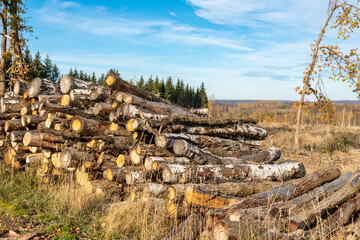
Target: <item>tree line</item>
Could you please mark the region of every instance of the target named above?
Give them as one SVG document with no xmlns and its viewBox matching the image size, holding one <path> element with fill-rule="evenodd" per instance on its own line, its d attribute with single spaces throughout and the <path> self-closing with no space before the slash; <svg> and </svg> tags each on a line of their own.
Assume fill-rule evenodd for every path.
<svg viewBox="0 0 360 240">
<path fill-rule="evenodd" d="M 26 83 L 30 83 L 35 77 L 46 78 L 55 82 L 59 82 L 62 76 L 56 64 L 54 64 L 48 55 L 43 61 L 39 51 L 33 56 L 25 43 L 29 40 L 23 36 L 33 33 L 32 27 L 27 24 L 27 17 L 24 16 L 26 8 L 23 0 L 0 0 L 0 17 L 2 25 L 2 30 L 0 72 L 0 95 L 4 94 L 6 89 L 11 83 L 10 79 L 14 78 Z M 196 108 L 207 107 L 208 101 L 204 83 L 196 88 L 184 84 L 183 80 L 178 79 L 176 85 L 174 85 L 172 78 L 168 77 L 166 81 L 163 79 L 159 80 L 157 75 L 154 80 L 151 76 L 146 82 L 141 75 L 141 79 L 134 84 L 177 104 L 189 108 Z M 105 86 L 105 74 L 101 74 L 97 79 L 95 72 L 88 74 L 84 71 L 70 68 L 69 75 L 85 80 L 92 81 Z M 121 76 L 117 69 L 110 69 L 107 73 L 112 73 Z"/>
<path fill-rule="evenodd" d="M 183 80 L 178 79 L 175 86 L 173 82 L 172 77 L 168 77 L 166 81 L 162 78 L 161 81 L 157 75 L 154 80 L 151 75 L 146 82 L 143 76 L 141 76 L 139 81 L 135 82 L 129 81 L 134 84 L 135 84 L 139 87 L 170 101 L 184 107 L 189 108 L 200 108 L 208 106 L 208 100 L 204 83 L 201 83 L 200 87 L 195 88 L 191 87 L 187 84 L 185 85 Z M 88 74 L 82 70 L 74 69 L 70 68 L 68 75 L 84 80 L 95 82 L 101 85 L 105 86 L 105 81 L 106 75 L 112 73 L 120 77 L 120 72 L 116 69 L 110 69 L 106 74 L 102 74 L 97 79 L 95 72 Z"/>
<path fill-rule="evenodd" d="M 146 82 L 142 75 L 136 85 L 150 92 L 168 100 L 181 106 L 189 108 L 200 108 L 208 106 L 208 100 L 204 83 L 202 82 L 200 86 L 196 88 L 189 86 L 189 84 L 184 84 L 183 80 L 177 79 L 176 85 L 173 84 L 172 77 L 168 77 L 165 83 L 164 79 L 159 80 L 157 75 L 154 80 L 151 75 Z"/>
</svg>

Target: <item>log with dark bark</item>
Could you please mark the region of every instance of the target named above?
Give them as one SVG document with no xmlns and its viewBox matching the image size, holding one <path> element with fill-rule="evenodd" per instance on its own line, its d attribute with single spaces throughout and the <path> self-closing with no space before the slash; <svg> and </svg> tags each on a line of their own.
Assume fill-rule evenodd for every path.
<svg viewBox="0 0 360 240">
<path fill-rule="evenodd" d="M 212 164 L 218 164 L 222 165 L 233 164 L 256 163 L 272 163 L 280 158 L 281 154 L 280 150 L 275 147 L 271 147 L 264 151 L 254 154 L 246 155 L 238 157 L 239 158 L 233 157 L 221 157 L 214 154 L 206 150 L 199 148 L 196 146 L 191 144 L 184 140 L 176 140 L 173 146 L 174 153 L 180 156 L 184 156 L 190 158 L 194 161 L 199 164 L 205 164 L 203 163 Z"/>
<path fill-rule="evenodd" d="M 28 94 L 29 98 L 39 97 L 38 96 L 38 95 L 43 94 L 53 95 L 59 92 L 59 86 L 53 81 L 43 78 L 36 78 L 31 81 L 31 82 L 28 89 Z"/>
<path fill-rule="evenodd" d="M 181 164 L 186 165 L 190 164 L 190 160 L 188 158 L 182 157 L 176 157 L 178 158 L 170 157 L 162 157 L 150 156 L 146 158 L 144 162 L 144 168 L 149 171 L 154 170 L 154 171 L 162 169 L 162 165 L 163 166 L 167 164 Z"/>
<path fill-rule="evenodd" d="M 102 122 L 101 122 L 91 119 L 84 118 L 77 115 L 77 116 L 72 117 L 70 126 L 72 130 L 76 133 L 83 135 L 102 135 L 107 128 L 108 130 L 110 124 Z"/>
<path fill-rule="evenodd" d="M 40 132 L 52 134 L 58 136 L 60 136 L 66 138 L 73 138 L 77 139 L 80 138 L 80 134 L 79 134 L 72 132 L 67 132 L 61 131 L 46 127 L 45 125 L 40 123 L 39 125 L 38 123 L 37 130 Z"/>
<path fill-rule="evenodd" d="M 241 151 L 245 149 L 244 145 L 241 143 L 237 141 L 215 137 L 214 137 L 203 135 L 178 134 L 170 133 L 164 133 L 162 134 L 157 134 L 155 138 L 155 143 L 158 147 L 163 148 L 172 148 L 176 140 L 185 140 L 188 142 L 198 146 L 202 148 L 206 147 L 217 148 L 229 148 L 233 150 L 231 151 Z"/>
<path fill-rule="evenodd" d="M 351 178 L 345 183 L 345 185 L 338 190 L 327 197 L 323 200 L 313 205 L 313 207 L 302 212 L 296 215 L 291 216 L 283 218 L 279 220 L 281 223 L 285 223 L 287 232 L 292 232 L 298 229 L 303 229 L 312 225 L 318 218 L 320 216 L 340 205 L 349 199 L 353 197 L 359 192 L 360 188 L 360 168 L 353 173 Z"/>
<path fill-rule="evenodd" d="M 92 114 L 85 113 L 85 112 L 79 109 L 67 106 L 64 106 L 59 104 L 55 104 L 47 102 L 43 102 L 39 104 L 39 110 L 43 110 L 54 113 L 57 112 L 65 113 L 67 114 L 74 115 L 78 115 L 82 117 L 89 118 L 96 118 L 96 116 Z"/>
<path fill-rule="evenodd" d="M 189 111 L 182 108 L 169 103 L 149 101 L 140 97 L 133 95 L 129 93 L 124 93 L 124 99 L 123 99 L 126 104 L 131 104 L 137 106 L 138 106 L 143 109 L 147 109 L 153 113 L 172 116 L 195 116 L 194 114 Z"/>
<path fill-rule="evenodd" d="M 106 171 L 106 176 L 109 181 L 114 181 L 120 183 L 124 183 L 126 182 L 126 178 L 127 170 L 126 168 L 108 168 Z"/>
<path fill-rule="evenodd" d="M 144 183 L 148 181 L 153 177 L 154 177 L 154 174 L 150 171 L 138 171 L 134 172 L 133 171 L 126 173 L 125 180 L 126 178 L 126 182 L 128 185 Z"/>
<path fill-rule="evenodd" d="M 29 103 L 22 98 L 7 98 L 1 97 L 0 102 L 0 113 L 4 114 L 5 113 L 19 113 L 23 106 L 29 106 Z"/>
<path fill-rule="evenodd" d="M 61 150 L 63 148 L 62 144 L 50 142 L 42 139 L 41 133 L 32 131 L 33 132 L 26 132 L 26 133 L 23 138 L 23 142 L 24 146 L 34 146 L 38 147 L 49 148 L 57 150 Z"/>
<path fill-rule="evenodd" d="M 75 149 L 69 149 L 71 148 L 63 150 L 60 156 L 60 161 L 63 169 L 64 168 L 77 167 L 81 166 L 83 162 L 88 161 L 95 161 L 95 157 L 94 154 L 88 152 L 78 151 Z"/>
<path fill-rule="evenodd" d="M 147 198 L 152 197 L 156 197 L 156 198 L 160 197 L 164 197 L 166 194 L 167 188 L 165 185 L 156 183 L 146 183 L 143 188 L 143 197 Z"/>
<path fill-rule="evenodd" d="M 235 205 L 220 209 L 214 214 L 208 214 L 206 228 L 210 230 L 216 225 L 215 222 L 226 217 L 231 220 L 235 221 L 239 221 L 243 220 L 247 221 L 253 219 L 264 221 L 264 217 L 270 218 L 270 221 L 274 221 L 273 219 L 295 215 L 302 212 L 306 209 L 314 210 L 313 206 L 323 199 L 328 197 L 335 192 L 340 189 L 345 185 L 352 175 L 352 172 L 347 172 L 338 178 L 323 186 L 316 188 L 309 192 L 291 200 L 283 202 L 274 203 L 270 206 L 266 206 L 251 208 L 251 206 L 256 206 L 259 204 L 256 198 L 253 204 L 251 196 Z M 287 221 L 278 221 L 282 227 L 286 226 Z M 237 207 L 237 210 L 233 211 L 231 210 Z M 240 216 L 245 219 L 239 219 Z M 227 214 L 231 212 L 235 214 Z"/>
<path fill-rule="evenodd" d="M 117 90 L 123 92 L 127 92 L 131 94 L 135 95 L 146 100 L 155 102 L 159 102 L 179 107 L 169 101 L 162 98 L 143 89 L 135 86 L 125 81 L 119 77 L 113 74 L 108 74 L 105 81 L 107 85 L 108 86 L 113 90 Z M 193 114 L 189 111 L 188 111 L 190 116 L 195 116 L 195 114 Z"/>
<path fill-rule="evenodd" d="M 223 119 L 215 119 L 211 118 L 197 117 L 182 116 L 180 117 L 172 117 L 166 120 L 167 125 L 172 124 L 179 124 L 187 126 L 203 126 L 224 127 L 229 125 L 240 124 L 257 124 L 258 120 L 257 119 L 247 118 L 233 119 L 229 118 Z"/>
<path fill-rule="evenodd" d="M 184 132 L 191 134 L 198 134 L 214 136 L 232 135 L 233 136 L 243 136 L 248 137 L 254 139 L 262 140 L 266 138 L 268 134 L 266 130 L 249 124 L 244 124 L 240 125 L 241 124 L 238 125 L 228 126 L 220 128 L 221 127 L 196 127 L 198 126 L 190 127 L 185 127 Z"/>
<path fill-rule="evenodd" d="M 203 181 L 208 180 L 224 182 L 234 180 L 256 180 L 273 180 L 271 181 L 287 180 L 293 178 L 300 178 L 305 176 L 305 169 L 303 163 L 284 163 L 282 164 L 272 164 L 256 165 L 252 164 L 230 165 L 205 165 L 187 166 L 171 164 L 165 165 L 163 169 L 163 181 L 166 182 L 172 183 L 192 181 Z"/>
<path fill-rule="evenodd" d="M 89 89 L 94 86 L 97 85 L 93 82 L 79 79 L 69 75 L 64 75 L 60 80 L 60 89 L 61 93 L 66 94 L 68 94 L 69 93 L 71 89 Z"/>
</svg>

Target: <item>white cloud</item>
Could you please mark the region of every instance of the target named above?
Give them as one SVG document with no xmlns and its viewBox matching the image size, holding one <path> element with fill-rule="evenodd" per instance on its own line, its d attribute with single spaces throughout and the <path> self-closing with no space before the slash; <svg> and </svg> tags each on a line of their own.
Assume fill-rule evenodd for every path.
<svg viewBox="0 0 360 240">
<path fill-rule="evenodd" d="M 269 0 L 265 1 L 261 0 L 187 0 L 187 2 L 196 8 L 195 12 L 198 16 L 216 24 L 233 25 L 239 25 L 249 27 L 263 27 L 264 25 L 275 24 L 279 24 L 286 27 L 303 26 L 310 26 L 320 22 L 320 20 L 324 18 L 327 8 L 328 0 L 319 0 L 315 1 L 311 0 L 290 0 L 286 1 L 276 0 Z"/>
<path fill-rule="evenodd" d="M 211 45 L 223 47 L 235 50 L 242 51 L 252 51 L 253 49 L 244 46 L 238 42 L 228 39 L 212 37 L 211 36 L 205 37 L 200 35 L 192 34 L 180 34 L 164 33 L 159 36 L 162 38 L 166 41 L 180 41 L 187 44 L 195 46 Z"/>
<path fill-rule="evenodd" d="M 85 12 L 77 11 L 79 12 L 66 11 L 59 6 L 67 5 L 70 6 L 72 2 L 63 2 L 57 0 L 46 2 L 42 9 L 37 11 L 37 16 L 42 22 L 51 23 L 53 28 L 56 27 L 69 31 L 84 32 L 96 35 L 114 38 L 128 39 L 129 41 L 144 44 L 156 44 L 153 39 L 155 37 L 164 42 L 172 42 L 178 44 L 180 43 L 193 46 L 199 46 L 208 45 L 222 47 L 234 50 L 247 51 L 252 49 L 244 45 L 244 43 L 229 38 L 220 32 L 217 32 L 213 30 L 197 28 L 188 25 L 166 20 L 135 19 L 131 17 L 126 18 L 109 13 L 108 10 L 102 7 L 95 7 L 88 8 L 84 6 L 80 9 Z M 133 37 L 140 36 L 144 37 L 143 42 Z M 152 38 L 152 41 L 148 41 L 148 38 Z"/>
<path fill-rule="evenodd" d="M 176 16 L 176 13 L 174 12 L 169 12 L 170 15 L 175 16 Z"/>
</svg>

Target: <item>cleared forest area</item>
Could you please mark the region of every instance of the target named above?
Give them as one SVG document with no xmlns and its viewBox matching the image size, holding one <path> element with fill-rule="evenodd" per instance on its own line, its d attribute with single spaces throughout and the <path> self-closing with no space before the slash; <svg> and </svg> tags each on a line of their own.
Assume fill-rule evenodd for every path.
<svg viewBox="0 0 360 240">
<path fill-rule="evenodd" d="M 358 192 L 360 188 L 356 147 L 359 143 L 357 126 L 334 126 L 327 124 L 312 124 L 304 125 L 303 147 L 300 152 L 293 148 L 293 126 L 285 123 L 271 123 L 248 117 L 216 118 L 190 111 L 125 81 L 112 73 L 106 77 L 106 87 L 65 75 L 58 84 L 37 77 L 28 85 L 17 82 L 13 92 L 8 92 L 1 100 L 1 149 L 3 156 L 1 167 L 1 228 L 3 237 L 76 239 L 81 238 L 192 239 L 304 238 L 309 239 L 338 234 L 355 234 L 348 223 L 357 221 Z M 338 231 L 344 226 L 348 227 L 343 233 Z M 250 106 L 246 109 L 258 109 Z"/>
</svg>

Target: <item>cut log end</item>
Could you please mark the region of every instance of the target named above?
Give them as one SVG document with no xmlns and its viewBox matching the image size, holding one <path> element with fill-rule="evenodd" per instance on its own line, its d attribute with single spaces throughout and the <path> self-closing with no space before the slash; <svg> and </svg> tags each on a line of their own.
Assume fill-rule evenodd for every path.
<svg viewBox="0 0 360 240">
<path fill-rule="evenodd" d="M 167 196 L 169 200 L 173 200 L 176 199 L 176 189 L 173 187 L 171 186 L 167 188 Z"/>
<path fill-rule="evenodd" d="M 81 120 L 81 119 L 76 116 L 74 117 L 73 118 L 71 125 L 72 130 L 74 130 L 76 132 L 81 132 L 82 128 L 83 128 L 83 124 Z"/>
<path fill-rule="evenodd" d="M 111 74 L 107 76 L 105 80 L 106 84 L 109 86 L 113 85 L 115 82 L 115 76 L 114 76 Z"/>
<path fill-rule="evenodd" d="M 139 123 L 138 120 L 134 119 L 130 119 L 127 123 L 126 125 L 126 129 L 130 132 L 134 132 L 139 127 Z"/>
<path fill-rule="evenodd" d="M 30 144 L 31 140 L 31 134 L 32 133 L 29 132 L 25 133 L 25 134 L 23 138 L 23 142 L 24 146 L 28 146 Z"/>
<path fill-rule="evenodd" d="M 187 151 L 188 147 L 188 145 L 186 141 L 182 140 L 176 140 L 173 146 L 173 149 L 175 154 L 180 156 L 184 156 Z"/>
<path fill-rule="evenodd" d="M 167 144 L 167 139 L 165 135 L 159 134 L 160 135 L 156 135 L 155 139 L 155 143 L 157 147 L 164 148 L 166 148 Z"/>
<path fill-rule="evenodd" d="M 116 162 L 117 166 L 120 167 L 124 166 L 125 164 L 125 156 L 122 154 L 121 154 L 117 157 Z"/>
<path fill-rule="evenodd" d="M 112 169 L 107 169 L 106 174 L 106 176 L 109 181 L 113 181 L 113 174 L 111 170 Z"/>
<path fill-rule="evenodd" d="M 62 96 L 60 104 L 63 106 L 69 106 L 70 104 L 70 95 L 67 94 Z"/>
</svg>

